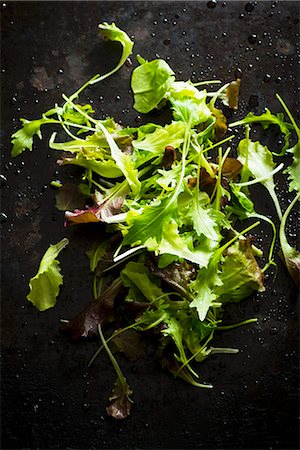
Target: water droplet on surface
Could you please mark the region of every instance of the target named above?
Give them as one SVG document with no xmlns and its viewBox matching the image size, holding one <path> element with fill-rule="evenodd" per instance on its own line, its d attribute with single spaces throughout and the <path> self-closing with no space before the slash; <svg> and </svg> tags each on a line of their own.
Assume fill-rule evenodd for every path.
<svg viewBox="0 0 300 450">
<path fill-rule="evenodd" d="M 0 214 L 0 223 L 2 223 L 6 222 L 8 218 L 6 214 L 2 212 Z"/>
<path fill-rule="evenodd" d="M 251 13 L 254 9 L 254 4 L 252 2 L 248 2 L 245 6 L 245 8 L 246 12 Z"/>
<path fill-rule="evenodd" d="M 242 70 L 239 68 L 238 67 L 235 71 L 234 76 L 235 74 L 235 78 L 237 78 L 241 79 L 243 74 Z"/>
<path fill-rule="evenodd" d="M 210 9 L 212 9 L 216 7 L 217 5 L 217 0 L 211 0 L 207 2 L 207 7 Z"/>
<path fill-rule="evenodd" d="M 90 404 L 88 403 L 83 403 L 82 405 L 82 409 L 86 411 L 87 410 L 90 408 Z"/>
<path fill-rule="evenodd" d="M 2 188 L 7 182 L 7 178 L 2 174 L 0 174 L 0 188 Z"/>
<path fill-rule="evenodd" d="M 271 75 L 267 73 L 266 73 L 264 77 L 264 82 L 270 82 L 271 80 Z"/>
<path fill-rule="evenodd" d="M 252 35 L 248 36 L 248 41 L 250 44 L 254 44 L 255 43 L 257 39 L 257 35 L 255 34 L 250 34 Z"/>
</svg>

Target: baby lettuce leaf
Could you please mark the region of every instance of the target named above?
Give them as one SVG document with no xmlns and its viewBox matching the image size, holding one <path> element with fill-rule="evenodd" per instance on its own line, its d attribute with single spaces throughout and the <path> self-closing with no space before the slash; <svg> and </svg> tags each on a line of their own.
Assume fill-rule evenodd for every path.
<svg viewBox="0 0 300 450">
<path fill-rule="evenodd" d="M 162 240 L 159 242 L 154 238 L 147 240 L 145 244 L 149 251 L 154 251 L 158 254 L 167 254 L 175 256 L 197 264 L 201 267 L 206 267 L 213 252 L 207 244 L 207 242 L 201 242 L 201 245 L 197 248 L 190 248 L 191 244 L 188 242 L 190 237 L 188 232 L 186 237 L 181 233 L 179 233 L 178 225 L 173 219 L 169 222 L 165 222 L 163 228 Z"/>
<path fill-rule="evenodd" d="M 238 146 L 238 159 L 243 165 L 241 174 L 249 173 L 263 185 L 266 187 L 274 203 L 279 218 L 281 219 L 282 215 L 281 210 L 275 190 L 275 185 L 273 176 L 273 172 L 276 166 L 273 160 L 272 154 L 267 147 L 262 145 L 259 141 L 253 142 L 248 138 L 241 140 Z"/>
<path fill-rule="evenodd" d="M 133 285 L 142 293 L 143 297 L 150 302 L 155 301 L 159 297 L 163 295 L 163 292 L 160 287 L 151 280 L 149 270 L 145 267 L 143 263 L 134 262 L 130 261 L 132 262 L 127 263 L 126 267 L 122 270 L 121 274 L 121 278 L 125 287 L 131 287 Z"/>
<path fill-rule="evenodd" d="M 122 54 L 119 62 L 116 67 L 109 72 L 101 76 L 99 75 L 95 77 L 88 83 L 93 84 L 98 82 L 110 76 L 119 70 L 123 65 L 131 54 L 132 50 L 134 44 L 127 34 L 116 26 L 115 23 L 109 24 L 106 22 L 98 25 L 101 34 L 105 39 L 121 43 L 122 47 Z"/>
<path fill-rule="evenodd" d="M 300 193 L 298 193 L 289 206 L 285 212 L 282 218 L 280 226 L 279 234 L 282 256 L 287 268 L 292 278 L 298 287 L 300 284 L 300 252 L 294 248 L 288 243 L 287 238 L 285 232 L 285 227 L 288 216 L 295 205 L 300 199 Z"/>
<path fill-rule="evenodd" d="M 183 122 L 179 122 L 177 121 L 163 127 L 160 127 L 155 129 L 154 131 L 147 134 L 142 139 L 134 140 L 133 145 L 136 149 L 146 151 L 153 155 L 161 156 L 162 157 L 164 153 L 165 147 L 169 145 L 175 148 L 179 147 L 183 143 L 186 131 L 186 124 Z"/>
<path fill-rule="evenodd" d="M 61 211 L 72 210 L 76 208 L 83 208 L 85 201 L 85 196 L 80 189 L 79 186 L 71 183 L 67 183 L 58 189 L 58 191 L 56 194 L 56 203 L 55 205 L 57 209 Z"/>
<path fill-rule="evenodd" d="M 239 301 L 247 297 L 254 291 L 263 292 L 265 289 L 263 283 L 263 274 L 253 254 L 250 239 L 240 239 L 227 249 L 224 260 L 221 265 L 221 271 L 220 278 L 222 282 L 221 286 L 216 287 L 215 291 L 218 296 L 220 296 L 222 301 Z"/>
<path fill-rule="evenodd" d="M 157 59 L 149 62 L 145 62 L 133 70 L 131 84 L 134 96 L 134 108 L 141 113 L 147 113 L 156 108 L 163 99 L 168 91 L 170 86 L 175 79 L 173 70 L 170 67 L 163 59 Z"/>
<path fill-rule="evenodd" d="M 56 304 L 58 293 L 59 295 L 60 286 L 63 282 L 63 277 L 60 272 L 59 261 L 55 259 L 61 251 L 67 246 L 69 242 L 67 238 L 64 238 L 56 244 L 50 246 L 42 258 L 37 274 L 31 279 L 29 284 L 30 288 L 30 291 L 27 298 L 35 307 L 41 311 L 47 310 Z"/>
</svg>

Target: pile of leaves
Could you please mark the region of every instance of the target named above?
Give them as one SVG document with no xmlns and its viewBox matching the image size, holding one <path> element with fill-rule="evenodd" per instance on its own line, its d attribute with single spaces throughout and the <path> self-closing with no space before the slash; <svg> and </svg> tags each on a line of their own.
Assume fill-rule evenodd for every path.
<svg viewBox="0 0 300 450">
<path fill-rule="evenodd" d="M 148 61 L 137 55 L 139 66 L 133 70 L 131 81 L 135 110 L 143 114 L 162 108 L 172 108 L 172 121 L 164 126 L 150 123 L 136 127 L 122 127 L 112 119 L 96 119 L 91 104 L 80 104 L 80 94 L 85 88 L 108 77 L 118 70 L 132 53 L 133 43 L 127 34 L 113 24 L 99 24 L 100 31 L 105 38 L 120 42 L 123 50 L 119 65 L 108 74 L 95 76 L 69 97 L 62 95 L 64 103 L 49 110 L 39 119 L 31 121 L 22 118 L 22 128 L 12 135 L 12 156 L 17 156 L 27 149 L 32 150 L 34 136 L 42 137 L 40 127 L 47 124 L 58 124 L 67 134 L 67 142 L 57 142 L 56 132 L 49 139 L 49 147 L 60 152 L 58 166 L 73 165 L 82 167 L 82 181 L 78 184 L 57 184 L 56 206 L 65 212 L 65 226 L 94 222 L 99 224 L 99 239 L 88 252 L 91 270 L 94 274 L 94 298 L 82 312 L 62 325 L 61 331 L 74 340 L 96 336 L 103 343 L 93 360 L 104 347 L 116 371 L 117 377 L 107 410 L 108 414 L 116 418 L 129 416 L 132 403 L 132 392 L 111 349 L 123 351 L 130 357 L 143 352 L 139 335 L 151 335 L 157 345 L 157 355 L 165 368 L 195 386 L 212 389 L 212 385 L 201 381 L 197 370 L 201 362 L 214 353 L 237 353 L 237 349 L 213 347 L 215 332 L 257 321 L 253 318 L 237 324 L 222 326 L 224 306 L 230 302 L 238 302 L 248 297 L 255 291 L 264 292 L 264 273 L 273 263 L 273 252 L 277 231 L 273 221 L 257 212 L 249 191 L 251 184 L 260 183 L 267 189 L 274 203 L 280 223 L 279 236 L 283 260 L 295 282 L 299 280 L 300 254 L 288 243 L 285 233 L 285 224 L 290 211 L 299 199 L 300 130 L 283 100 L 277 96 L 287 116 L 286 122 L 283 114 L 274 115 L 268 109 L 260 116 L 250 114 L 242 120 L 230 124 L 229 128 L 245 126 L 245 136 L 233 149 L 229 146 L 235 135 L 228 133 L 227 120 L 219 105 L 237 109 L 240 80 L 234 80 L 212 92 L 203 87 L 214 85 L 213 81 L 197 83 L 177 80 L 171 67 L 162 58 Z M 55 305 L 63 279 L 57 257 L 69 242 L 66 237 L 58 243 L 50 246 L 42 259 L 36 276 L 31 279 L 28 300 L 42 312 Z M 294 199 L 283 214 L 275 189 L 274 175 L 284 169 L 284 163 L 277 165 L 272 152 L 258 141 L 251 140 L 251 123 L 259 123 L 265 129 L 272 125 L 278 126 L 286 141 L 280 155 L 292 154 L 292 164 L 285 169 L 291 192 L 296 191 Z M 259 225 L 262 219 L 272 225 L 274 233 L 266 263 L 262 268 L 258 262 L 262 255 L 249 232 Z M 103 330 L 109 325 L 116 329 L 108 339 L 104 337 Z M 292 133 L 296 133 L 298 141 L 294 146 L 289 145 Z M 103 240 L 103 229 L 107 238 Z"/>
</svg>

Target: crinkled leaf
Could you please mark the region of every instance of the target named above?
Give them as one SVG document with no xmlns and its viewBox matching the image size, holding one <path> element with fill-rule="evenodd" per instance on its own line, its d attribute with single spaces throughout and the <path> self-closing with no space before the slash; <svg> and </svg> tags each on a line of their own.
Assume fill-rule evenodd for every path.
<svg viewBox="0 0 300 450">
<path fill-rule="evenodd" d="M 68 122 L 71 122 L 76 124 L 83 125 L 88 124 L 86 125 L 90 126 L 90 123 L 84 116 L 67 104 L 64 109 L 63 112 L 63 119 Z M 90 115 L 94 113 L 95 112 L 90 104 L 81 105 L 77 104 L 77 107 L 85 113 Z"/>
<path fill-rule="evenodd" d="M 191 127 L 193 127 L 199 124 L 207 121 L 212 114 L 206 103 L 206 93 L 204 93 L 202 98 L 182 98 L 176 99 L 171 96 L 168 99 L 172 106 L 173 115 L 175 120 L 184 122 L 189 123 Z"/>
<path fill-rule="evenodd" d="M 183 236 L 179 233 L 177 222 L 173 221 L 168 222 L 164 222 L 162 238 L 159 243 L 154 239 L 149 239 L 146 241 L 146 245 L 149 251 L 154 251 L 158 254 L 163 254 L 167 253 L 197 264 L 201 267 L 206 267 L 212 254 L 212 250 L 208 246 L 203 243 L 198 248 L 194 249 L 189 248 L 188 244 Z"/>
<path fill-rule="evenodd" d="M 125 378 L 123 376 L 122 383 L 118 376 L 115 383 L 113 388 L 112 393 L 109 399 L 110 403 L 106 408 L 107 414 L 117 419 L 123 419 L 130 415 L 131 410 L 133 402 L 131 398 L 133 392 L 130 387 Z"/>
<path fill-rule="evenodd" d="M 174 72 L 164 60 L 160 59 L 157 59 L 149 62 L 145 62 L 133 70 L 131 84 L 134 96 L 134 108 L 141 113 L 147 113 L 157 107 L 168 91 L 170 86 L 174 80 Z"/>
<path fill-rule="evenodd" d="M 47 310 L 56 304 L 58 293 L 59 295 L 60 286 L 63 282 L 63 277 L 60 272 L 59 261 L 55 259 L 58 255 L 69 243 L 68 239 L 64 238 L 56 244 L 50 246 L 42 258 L 37 274 L 31 279 L 29 284 L 30 288 L 30 291 L 27 298 L 33 305 L 41 311 Z"/>
<path fill-rule="evenodd" d="M 298 141 L 294 147 L 287 151 L 293 154 L 293 161 L 291 165 L 287 167 L 288 168 L 284 171 L 289 175 L 288 178 L 290 185 L 289 183 L 289 188 L 290 192 L 294 190 L 298 192 L 299 194 L 300 190 L 300 141 Z"/>
<path fill-rule="evenodd" d="M 223 284 L 215 289 L 216 294 L 221 297 L 222 301 L 239 301 L 247 297 L 254 291 L 262 292 L 265 290 L 263 282 L 263 274 L 254 256 L 250 239 L 240 239 L 227 249 L 225 257 L 221 265 L 221 271 L 220 278 Z"/>
<path fill-rule="evenodd" d="M 146 134 L 142 140 L 137 140 L 133 141 L 133 146 L 139 150 L 147 151 L 154 155 L 163 156 L 166 146 L 171 146 L 177 148 L 183 143 L 186 131 L 186 124 L 182 122 L 172 122 L 171 124 L 164 127 L 156 128 L 153 132 Z"/>
<path fill-rule="evenodd" d="M 109 223 L 113 221 L 113 216 L 119 213 L 122 207 L 124 200 L 125 195 L 120 195 L 110 198 L 106 199 L 99 204 L 96 204 L 88 208 L 82 210 L 76 209 L 72 212 L 68 211 L 65 212 L 65 216 L 66 220 L 70 223 L 77 223 L 100 222 L 107 222 Z"/>
</svg>

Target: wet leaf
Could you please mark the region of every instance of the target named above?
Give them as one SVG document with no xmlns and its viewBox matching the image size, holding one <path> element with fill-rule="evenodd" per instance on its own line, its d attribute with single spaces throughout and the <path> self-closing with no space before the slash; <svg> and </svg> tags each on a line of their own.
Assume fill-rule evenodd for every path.
<svg viewBox="0 0 300 450">
<path fill-rule="evenodd" d="M 132 391 L 130 387 L 125 378 L 122 379 L 122 384 L 119 378 L 117 378 L 113 388 L 111 397 L 109 399 L 110 403 L 106 409 L 108 415 L 113 417 L 117 419 L 123 419 L 130 415 L 131 409 L 133 404 L 133 400 L 131 399 Z"/>
</svg>

